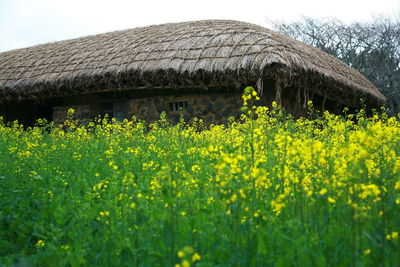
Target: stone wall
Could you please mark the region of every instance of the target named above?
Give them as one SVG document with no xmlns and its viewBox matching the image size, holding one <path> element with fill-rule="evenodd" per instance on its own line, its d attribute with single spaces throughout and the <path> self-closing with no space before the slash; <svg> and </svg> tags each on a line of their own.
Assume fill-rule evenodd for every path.
<svg viewBox="0 0 400 267">
<path fill-rule="evenodd" d="M 178 122 L 181 116 L 188 122 L 195 117 L 202 118 L 207 124 L 214 123 L 222 123 L 227 121 L 230 116 L 238 117 L 240 114 L 240 109 L 242 105 L 241 93 L 230 93 L 191 94 L 171 95 L 159 95 L 136 98 L 123 98 L 119 97 L 113 98 L 109 98 L 94 97 L 90 99 L 77 99 L 76 97 L 74 102 L 67 98 L 64 102 L 68 105 L 53 107 L 53 119 L 56 123 L 60 123 L 67 118 L 68 109 L 73 108 L 75 111 L 75 118 L 82 120 L 92 119 L 98 115 L 103 115 L 107 114 L 120 120 L 129 119 L 135 116 L 139 119 L 145 120 L 151 122 L 159 119 L 162 112 L 165 111 L 167 115 L 167 119 L 172 122 Z M 69 104 L 75 102 L 74 106 Z"/>
<path fill-rule="evenodd" d="M 214 93 L 212 94 L 171 95 L 147 97 L 136 99 L 131 99 L 129 107 L 129 115 L 135 115 L 140 119 L 144 119 L 147 121 L 152 121 L 157 120 L 160 116 L 161 112 L 166 111 L 168 121 L 178 122 L 181 116 L 187 121 L 189 121 L 195 117 L 203 119 L 206 123 L 221 123 L 226 121 L 231 116 L 236 117 L 240 115 L 240 109 L 242 105 L 241 95 L 236 93 Z M 181 110 L 174 110 L 174 105 L 177 106 L 186 106 Z"/>
<path fill-rule="evenodd" d="M 75 105 L 71 106 L 57 106 L 53 107 L 53 121 L 57 124 L 64 122 L 67 118 L 69 108 L 70 109 L 74 109 L 74 117 L 81 120 L 88 120 L 92 118 L 94 114 L 93 113 L 93 109 L 91 105 Z"/>
<path fill-rule="evenodd" d="M 151 122 L 159 119 L 162 112 L 166 112 L 168 121 L 175 123 L 179 121 L 182 116 L 186 122 L 196 118 L 203 119 L 206 124 L 227 122 L 230 116 L 237 118 L 241 115 L 240 109 L 242 106 L 242 92 L 227 91 L 225 92 L 213 92 L 195 93 L 177 94 L 164 92 L 164 95 L 152 95 L 139 97 L 134 95 L 125 95 L 114 93 L 111 95 L 86 95 L 69 97 L 64 99 L 63 106 L 55 106 L 53 109 L 53 119 L 56 123 L 60 123 L 66 119 L 68 108 L 74 108 L 76 118 L 82 120 L 92 119 L 99 115 L 109 114 L 110 117 L 114 117 L 119 120 L 130 119 L 134 116 L 147 122 Z M 297 91 L 292 88 L 286 91 L 282 96 L 280 104 L 284 107 L 286 111 L 292 114 L 296 117 L 306 115 L 306 103 L 307 99 L 298 98 Z M 260 100 L 255 104 L 259 105 L 270 106 L 275 99 L 275 90 L 265 90 Z M 332 111 L 341 109 L 335 107 L 333 102 L 316 97 L 314 105 L 317 109 L 323 110 L 327 108 Z"/>
<path fill-rule="evenodd" d="M 204 120 L 205 124 L 218 123 L 225 123 L 231 115 L 236 118 L 240 116 L 242 104 L 242 91 L 234 90 L 227 88 L 212 88 L 198 92 L 199 88 L 186 90 L 176 89 L 158 91 L 154 90 L 135 90 L 115 91 L 103 93 L 77 95 L 61 98 L 38 101 L 26 101 L 0 104 L 0 116 L 3 115 L 8 122 L 17 119 L 25 125 L 33 125 L 38 118 L 45 118 L 61 124 L 67 117 L 68 110 L 72 107 L 75 111 L 75 118 L 86 121 L 106 114 L 119 120 L 130 119 L 134 116 L 147 122 L 151 122 L 160 118 L 161 112 L 165 111 L 170 122 L 178 122 L 181 116 L 187 122 L 196 117 Z M 307 100 L 313 100 L 314 106 L 317 110 L 329 110 L 335 113 L 340 113 L 344 107 L 335 102 L 316 95 L 306 96 L 305 92 L 290 87 L 283 90 L 280 103 L 286 111 L 297 117 L 306 115 L 306 104 Z M 264 83 L 264 92 L 260 100 L 255 104 L 259 105 L 270 106 L 275 99 L 276 91 L 273 83 Z"/>
</svg>

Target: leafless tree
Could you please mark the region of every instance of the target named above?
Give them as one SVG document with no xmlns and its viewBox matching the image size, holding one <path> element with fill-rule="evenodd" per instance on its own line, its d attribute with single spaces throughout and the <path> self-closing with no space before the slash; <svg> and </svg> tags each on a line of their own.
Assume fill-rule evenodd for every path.
<svg viewBox="0 0 400 267">
<path fill-rule="evenodd" d="M 338 20 L 320 20 L 306 17 L 299 21 L 290 24 L 274 22 L 273 27 L 278 31 L 299 40 L 314 46 L 340 59 L 362 73 L 373 82 L 388 99 L 388 108 L 393 113 L 400 113 L 400 19 L 377 18 L 371 22 L 346 24 Z"/>
</svg>

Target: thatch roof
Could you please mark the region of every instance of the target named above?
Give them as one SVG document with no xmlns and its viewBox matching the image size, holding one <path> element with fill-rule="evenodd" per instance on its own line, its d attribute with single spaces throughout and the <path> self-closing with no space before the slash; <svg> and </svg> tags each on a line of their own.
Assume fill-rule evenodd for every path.
<svg viewBox="0 0 400 267">
<path fill-rule="evenodd" d="M 315 48 L 260 26 L 242 22 L 221 20 L 210 20 L 167 24 L 136 28 L 46 44 L 0 53 L 0 101 L 9 100 L 50 97 L 113 90 L 120 90 L 146 88 L 174 88 L 192 86 L 203 88 L 208 86 L 229 85 L 241 86 L 261 81 L 264 76 L 278 79 L 278 84 L 300 86 L 306 89 L 311 87 L 314 92 L 339 101 L 346 101 L 351 98 L 358 100 L 362 96 L 370 103 L 376 105 L 384 103 L 385 97 L 361 74 L 337 59 Z"/>
</svg>

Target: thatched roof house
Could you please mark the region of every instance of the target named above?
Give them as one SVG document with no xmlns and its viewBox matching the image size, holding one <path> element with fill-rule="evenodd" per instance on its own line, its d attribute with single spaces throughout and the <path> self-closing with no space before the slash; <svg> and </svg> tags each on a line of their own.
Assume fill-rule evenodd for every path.
<svg viewBox="0 0 400 267">
<path fill-rule="evenodd" d="M 85 106 L 84 110 L 92 114 L 97 112 L 102 113 L 102 104 L 109 111 L 116 113 L 116 108 L 138 114 L 145 101 L 153 101 L 152 96 L 164 95 L 170 97 L 165 101 L 161 98 L 154 102 L 163 102 L 157 107 L 157 103 L 152 103 L 158 112 L 162 107 L 174 111 L 187 108 L 189 100 L 171 102 L 174 98 L 170 95 L 178 95 L 178 100 L 188 94 L 195 95 L 209 95 L 213 93 L 236 94 L 247 85 L 253 85 L 264 94 L 266 102 L 274 99 L 281 103 L 288 99 L 288 108 L 301 107 L 306 100 L 316 97 L 324 104 L 330 101 L 330 105 L 356 107 L 361 96 L 371 108 L 384 104 L 385 97 L 361 74 L 337 59 L 315 48 L 260 26 L 242 22 L 221 20 L 200 21 L 165 24 L 119 31 L 41 45 L 0 53 L 0 101 L 3 107 L 3 113 L 10 114 L 16 111 L 14 106 L 21 102 L 25 108 L 29 102 L 38 117 L 48 113 L 50 108 L 54 112 L 68 106 Z M 139 98 L 144 101 L 134 104 L 125 101 Z M 153 113 L 151 108 L 144 113 Z M 213 103 L 219 99 L 209 100 Z M 97 108 L 92 104 L 97 102 Z"/>
</svg>

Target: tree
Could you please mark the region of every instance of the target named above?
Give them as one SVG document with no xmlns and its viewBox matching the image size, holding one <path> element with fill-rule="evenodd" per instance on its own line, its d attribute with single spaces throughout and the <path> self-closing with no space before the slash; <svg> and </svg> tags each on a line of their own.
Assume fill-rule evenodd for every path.
<svg viewBox="0 0 400 267">
<path fill-rule="evenodd" d="M 382 18 L 378 18 L 371 22 L 367 23 L 358 23 L 346 24 L 338 20 L 333 19 L 329 20 L 319 20 L 305 17 L 302 21 L 287 24 L 285 23 L 273 23 L 274 29 L 284 34 L 311 45 L 336 57 L 343 61 L 350 66 L 356 69 L 366 76 L 388 99 L 388 107 L 391 113 L 396 113 L 400 112 L 400 19 L 393 20 Z"/>
</svg>

